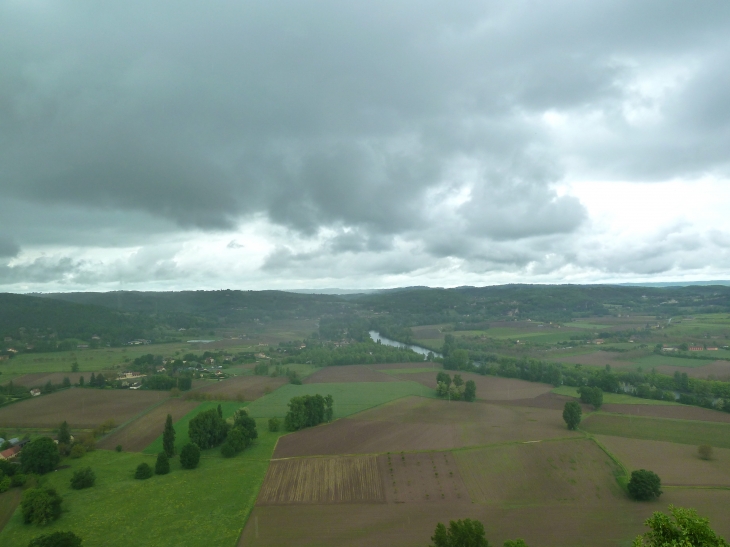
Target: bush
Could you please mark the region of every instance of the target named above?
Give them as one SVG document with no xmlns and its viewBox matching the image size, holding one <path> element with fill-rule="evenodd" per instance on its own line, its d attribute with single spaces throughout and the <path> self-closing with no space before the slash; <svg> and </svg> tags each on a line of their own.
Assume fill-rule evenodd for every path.
<svg viewBox="0 0 730 547">
<path fill-rule="evenodd" d="M 81 547 L 83 540 L 71 532 L 55 532 L 51 534 L 42 535 L 35 538 L 29 543 L 28 547 Z"/>
<path fill-rule="evenodd" d="M 0 479 L 0 493 L 2 493 L 7 491 L 11 488 L 12 481 L 10 477 L 4 477 Z"/>
<path fill-rule="evenodd" d="M 270 432 L 275 432 L 279 431 L 280 427 L 280 421 L 278 418 L 274 417 L 275 418 L 270 418 L 268 422 L 268 427 Z"/>
<path fill-rule="evenodd" d="M 117 453 L 118 452 L 122 452 L 122 445 L 117 445 L 115 449 Z"/>
<path fill-rule="evenodd" d="M 71 448 L 69 456 L 73 459 L 78 459 L 82 457 L 86 454 L 86 448 L 81 444 L 76 444 Z"/>
<path fill-rule="evenodd" d="M 44 474 L 54 470 L 60 461 L 60 455 L 56 444 L 50 437 L 41 437 L 26 445 L 20 454 L 23 471 L 39 474 Z"/>
<path fill-rule="evenodd" d="M 234 447 L 229 442 L 225 442 L 221 447 L 221 455 L 226 458 L 230 458 L 236 455 L 236 451 Z"/>
<path fill-rule="evenodd" d="M 153 473 L 152 468 L 146 463 L 140 463 L 136 469 L 135 475 L 135 479 L 143 480 L 152 477 Z"/>
<path fill-rule="evenodd" d="M 93 471 L 90 467 L 88 467 L 75 471 L 71 480 L 71 487 L 77 490 L 87 488 L 94 486 L 95 482 L 95 475 Z"/>
<path fill-rule="evenodd" d="M 27 481 L 27 475 L 20 473 L 18 473 L 10 477 L 11 481 L 11 487 L 20 487 L 24 486 Z"/>
<path fill-rule="evenodd" d="M 700 458 L 704 460 L 708 460 L 712 459 L 713 451 L 713 450 L 712 446 L 708 445 L 700 445 L 698 448 L 698 453 Z"/>
<path fill-rule="evenodd" d="M 656 474 L 651 471 L 640 469 L 632 472 L 630 480 L 628 484 L 628 490 L 631 497 L 636 500 L 641 501 L 647 501 L 658 497 L 662 494 L 660 478 Z"/>
<path fill-rule="evenodd" d="M 32 488 L 24 491 L 21 507 L 24 522 L 42 525 L 49 523 L 59 517 L 61 513 L 61 498 L 54 489 L 48 488 Z"/>
<path fill-rule="evenodd" d="M 155 474 L 160 475 L 168 474 L 170 471 L 170 466 L 169 459 L 166 453 L 164 451 L 159 453 L 156 461 L 155 468 Z"/>
<path fill-rule="evenodd" d="M 181 451 L 180 456 L 180 460 L 181 466 L 185 469 L 194 469 L 198 465 L 200 458 L 200 450 L 198 446 L 194 443 L 190 443 L 185 445 Z"/>
</svg>

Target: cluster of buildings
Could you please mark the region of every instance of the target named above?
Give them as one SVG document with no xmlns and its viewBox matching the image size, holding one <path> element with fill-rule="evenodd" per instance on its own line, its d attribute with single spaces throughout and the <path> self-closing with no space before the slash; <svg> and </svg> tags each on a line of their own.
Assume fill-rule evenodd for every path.
<svg viewBox="0 0 730 547">
<path fill-rule="evenodd" d="M 29 441 L 27 440 L 21 440 L 17 438 L 8 439 L 8 443 L 12 446 L 4 450 L 0 454 L 0 459 L 5 460 L 9 460 L 15 458 L 19 454 L 22 449 Z M 0 438 L 0 447 L 6 442 L 4 438 Z"/>
</svg>

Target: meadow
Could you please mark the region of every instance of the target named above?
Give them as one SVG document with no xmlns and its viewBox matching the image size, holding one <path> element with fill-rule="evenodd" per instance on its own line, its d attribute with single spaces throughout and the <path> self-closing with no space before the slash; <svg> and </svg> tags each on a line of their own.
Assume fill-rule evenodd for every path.
<svg viewBox="0 0 730 547">
<path fill-rule="evenodd" d="M 603 396 L 603 404 L 610 404 L 644 405 L 675 405 L 679 404 L 669 401 L 665 401 L 650 399 L 645 399 L 624 394 L 604 393 Z M 552 390 L 552 393 L 578 398 L 579 397 L 578 388 L 567 386 L 561 386 Z"/>
</svg>

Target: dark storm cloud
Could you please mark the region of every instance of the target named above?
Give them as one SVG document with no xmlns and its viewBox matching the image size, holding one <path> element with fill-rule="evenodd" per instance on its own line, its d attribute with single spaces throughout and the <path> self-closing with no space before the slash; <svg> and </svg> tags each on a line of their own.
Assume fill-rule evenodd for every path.
<svg viewBox="0 0 730 547">
<path fill-rule="evenodd" d="M 0 235 L 0 258 L 11 258 L 15 256 L 20 252 L 20 248 L 15 242 L 8 238 Z"/>
<path fill-rule="evenodd" d="M 323 256 L 354 253 L 390 253 L 398 236 L 436 258 L 453 256 L 488 264 L 530 264 L 540 254 L 531 248 L 533 238 L 573 234 L 586 224 L 586 211 L 575 198 L 558 196 L 553 186 L 566 176 L 567 165 L 581 165 L 585 172 L 639 181 L 728 171 L 730 114 L 728 73 L 730 4 L 717 2 L 429 2 L 343 2 L 333 1 L 244 3 L 240 2 L 0 2 L 0 201 L 12 201 L 31 211 L 12 235 L 16 242 L 117 245 L 179 230 L 228 230 L 256 214 L 307 238 L 329 229 L 335 234 L 319 248 Z M 600 112 L 600 130 L 576 136 L 567 150 L 541 121 L 547 110 L 578 117 Z M 686 79 L 662 100 L 636 96 L 635 81 L 658 67 L 680 69 L 686 64 Z M 318 257 L 282 246 L 270 256 L 264 268 L 273 270 Z M 657 121 L 633 125 L 625 114 L 627 102 L 657 108 Z M 79 213 L 77 222 L 60 221 L 69 208 Z M 521 246 L 505 253 L 500 241 Z M 571 248 L 562 247 L 564 260 L 572 260 Z"/>
</svg>

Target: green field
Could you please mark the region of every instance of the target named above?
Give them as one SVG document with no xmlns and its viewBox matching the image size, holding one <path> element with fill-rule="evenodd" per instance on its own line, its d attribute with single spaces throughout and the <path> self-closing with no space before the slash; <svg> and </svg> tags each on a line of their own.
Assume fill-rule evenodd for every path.
<svg viewBox="0 0 730 547">
<path fill-rule="evenodd" d="M 324 396 L 331 394 L 334 400 L 334 419 L 341 418 L 396 399 L 413 395 L 427 397 L 435 397 L 435 391 L 415 382 L 406 381 L 402 382 L 371 382 L 312 384 L 298 385 L 288 384 L 283 386 L 272 393 L 255 401 L 247 407 L 251 417 L 262 418 L 276 417 L 283 418 L 288 410 L 287 406 L 290 399 L 295 396 L 320 394 Z"/>
<path fill-rule="evenodd" d="M 721 423 L 628 416 L 598 412 L 593 413 L 580 424 L 580 429 L 590 433 L 648 440 L 655 440 L 694 445 L 708 444 L 720 448 L 730 448 L 730 424 Z"/>
<path fill-rule="evenodd" d="M 572 322 L 565 323 L 565 327 L 569 328 L 592 329 L 596 330 L 612 328 L 610 325 L 598 324 L 591 323 L 583 321 L 570 321 Z"/>
<path fill-rule="evenodd" d="M 639 398 L 624 394 L 617 394 L 604 392 L 603 397 L 603 404 L 610 404 L 644 405 L 677 405 L 678 403 L 673 402 Z M 562 386 L 552 390 L 552 393 L 579 398 L 578 389 L 579 388 L 567 386 Z"/>
<path fill-rule="evenodd" d="M 171 461 L 171 474 L 142 481 L 133 479 L 134 468 L 144 460 L 153 466 L 155 457 L 132 453 L 120 453 L 98 450 L 78 460 L 64 460 L 72 467 L 43 476 L 44 483 L 57 489 L 64 499 L 62 516 L 54 523 L 42 528 L 23 524 L 20 512 L 16 512 L 0 535 L 0 545 L 25 546 L 34 536 L 55 531 L 73 531 L 84 539 L 84 546 L 102 545 L 111 547 L 128 545 L 176 547 L 182 544 L 189 547 L 219 545 L 234 545 L 254 504 L 279 434 L 263 430 L 263 422 L 259 427 L 260 437 L 254 446 L 235 458 L 225 459 L 214 453 L 202 459 L 196 470 L 182 470 L 176 458 Z M 96 486 L 80 491 L 70 489 L 69 482 L 75 468 L 91 466 L 97 475 Z"/>
<path fill-rule="evenodd" d="M 641 366 L 645 369 L 658 366 L 671 366 L 691 368 L 695 368 L 705 366 L 711 364 L 714 360 L 696 359 L 677 357 L 665 357 L 667 356 L 653 354 L 636 360 L 634 361 L 637 366 Z M 718 358 L 720 357 L 719 352 L 702 352 L 709 354 L 716 354 Z M 726 357 L 727 353 L 723 352 L 723 353 Z"/>
<path fill-rule="evenodd" d="M 184 445 L 190 442 L 188 431 L 189 422 L 200 412 L 216 408 L 220 404 L 224 418 L 230 417 L 240 408 L 247 406 L 250 403 L 225 401 L 223 402 L 204 402 L 191 411 L 175 423 L 174 426 L 176 433 L 175 445 L 177 454 L 181 450 Z M 162 451 L 162 434 L 156 440 L 143 450 L 144 453 L 151 454 L 157 454 Z"/>
</svg>

